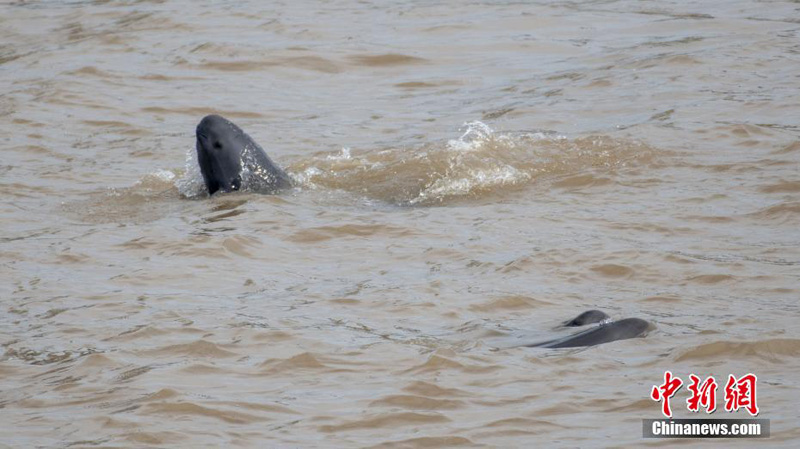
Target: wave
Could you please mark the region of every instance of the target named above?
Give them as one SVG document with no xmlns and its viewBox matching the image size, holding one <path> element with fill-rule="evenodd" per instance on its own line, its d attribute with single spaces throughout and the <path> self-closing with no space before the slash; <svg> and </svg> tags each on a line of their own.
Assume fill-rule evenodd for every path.
<svg viewBox="0 0 800 449">
<path fill-rule="evenodd" d="M 319 153 L 291 164 L 287 170 L 299 185 L 312 189 L 338 189 L 399 205 L 439 205 L 461 200 L 486 197 L 512 191 L 539 181 L 560 179 L 565 175 L 583 174 L 588 171 L 598 171 L 606 173 L 653 156 L 653 149 L 641 143 L 601 136 L 570 139 L 557 133 L 541 131 L 497 133 L 481 121 L 465 123 L 461 136 L 442 143 L 431 143 L 409 148 L 387 148 L 356 152 L 346 148 L 337 153 Z"/>
</svg>

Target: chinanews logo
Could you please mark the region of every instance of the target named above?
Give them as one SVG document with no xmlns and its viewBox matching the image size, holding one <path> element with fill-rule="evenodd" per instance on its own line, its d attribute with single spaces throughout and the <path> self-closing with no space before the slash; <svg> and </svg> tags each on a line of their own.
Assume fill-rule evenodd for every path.
<svg viewBox="0 0 800 449">
<path fill-rule="evenodd" d="M 769 419 L 761 419 L 726 418 L 720 419 L 673 419 L 673 405 L 671 401 L 684 385 L 684 381 L 669 371 L 665 371 L 662 384 L 652 386 L 650 397 L 653 401 L 661 402 L 661 412 L 668 419 L 643 419 L 643 438 L 769 438 Z M 757 375 L 750 373 L 737 377 L 732 374 L 728 375 L 723 391 L 724 411 L 730 413 L 737 413 L 741 410 L 754 417 L 758 416 L 759 410 L 757 403 Z M 718 384 L 713 375 L 703 379 L 694 374 L 689 374 L 687 389 L 691 394 L 685 401 L 686 407 L 690 412 L 699 413 L 702 408 L 708 416 L 717 411 L 717 398 Z"/>
</svg>

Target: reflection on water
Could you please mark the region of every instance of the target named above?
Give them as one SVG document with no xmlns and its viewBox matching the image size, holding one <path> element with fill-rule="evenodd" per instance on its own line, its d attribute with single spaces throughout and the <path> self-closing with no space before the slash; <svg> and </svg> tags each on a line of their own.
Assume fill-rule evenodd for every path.
<svg viewBox="0 0 800 449">
<path fill-rule="evenodd" d="M 660 408 L 648 395 L 667 369 L 681 377 L 757 373 L 760 417 L 772 420 L 771 446 L 796 446 L 798 327 L 800 108 L 797 95 L 798 11 L 797 2 L 565 2 L 441 4 L 411 1 L 382 4 L 339 2 L 16 2 L 0 5 L 0 130 L 5 158 L 0 164 L 2 299 L 0 306 L 1 445 L 12 447 L 121 446 L 190 446 L 427 447 L 459 446 L 524 447 L 554 441 L 567 446 L 660 444 L 640 439 L 640 419 L 658 417 Z M 297 182 L 298 188 L 279 196 L 238 193 L 206 197 L 194 154 L 194 126 L 209 113 L 220 113 L 244 128 Z M 588 348 L 553 350 L 520 347 L 569 334 L 559 324 L 587 309 L 602 309 L 614 318 L 639 317 L 656 324 L 647 337 Z M 677 418 L 693 417 L 673 401 Z"/>
</svg>

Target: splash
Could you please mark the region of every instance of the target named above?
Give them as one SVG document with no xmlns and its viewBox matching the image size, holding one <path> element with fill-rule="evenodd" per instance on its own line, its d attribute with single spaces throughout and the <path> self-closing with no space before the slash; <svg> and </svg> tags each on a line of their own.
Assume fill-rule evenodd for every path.
<svg viewBox="0 0 800 449">
<path fill-rule="evenodd" d="M 144 176 L 131 188 L 138 190 L 143 190 L 147 192 L 156 191 L 161 191 L 169 188 L 176 178 L 176 174 L 174 172 L 167 170 L 157 170 L 157 171 Z"/>
<path fill-rule="evenodd" d="M 525 132 L 507 133 L 497 132 L 482 122 L 476 121 L 464 124 L 459 137 L 440 143 L 432 143 L 410 148 L 390 148 L 362 151 L 353 151 L 345 147 L 339 153 L 327 154 L 321 153 L 297 162 L 289 167 L 290 174 L 298 185 L 313 189 L 337 189 L 399 205 L 439 205 L 457 201 L 503 194 L 537 182 L 546 182 L 577 174 L 605 174 L 650 157 L 654 151 L 644 144 L 600 136 L 573 139 L 551 132 Z"/>
<path fill-rule="evenodd" d="M 208 196 L 208 191 L 205 186 L 204 182 L 197 158 L 196 149 L 190 148 L 186 151 L 185 162 L 185 168 L 182 177 L 175 182 L 175 186 L 181 195 L 187 198 L 198 198 Z"/>
</svg>

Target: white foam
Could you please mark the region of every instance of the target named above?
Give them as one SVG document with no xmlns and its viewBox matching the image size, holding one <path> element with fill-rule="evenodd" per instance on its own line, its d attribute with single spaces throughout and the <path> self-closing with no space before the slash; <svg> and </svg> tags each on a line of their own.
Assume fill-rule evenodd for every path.
<svg viewBox="0 0 800 449">
<path fill-rule="evenodd" d="M 433 200 L 441 200 L 448 197 L 468 195 L 478 189 L 487 189 L 495 186 L 512 185 L 521 182 L 525 182 L 531 179 L 531 175 L 510 166 L 505 166 L 482 170 L 469 170 L 464 176 L 455 178 L 445 177 L 438 179 L 422 190 L 418 196 L 409 201 L 410 204 L 424 203 Z"/>
<path fill-rule="evenodd" d="M 176 180 L 174 184 L 182 196 L 189 198 L 195 198 L 207 196 L 207 191 L 197 159 L 195 148 L 189 148 L 186 153 L 185 164 L 185 169 L 182 177 Z"/>
<path fill-rule="evenodd" d="M 325 158 L 328 160 L 332 160 L 334 161 L 341 160 L 349 160 L 351 159 L 351 155 L 350 148 L 344 147 L 341 150 L 340 154 L 329 155 Z"/>
<path fill-rule="evenodd" d="M 150 185 L 156 183 L 167 183 L 174 180 L 176 176 L 172 171 L 160 169 L 152 173 L 150 173 L 144 176 L 138 181 L 136 182 L 135 186 Z"/>
<path fill-rule="evenodd" d="M 323 171 L 316 167 L 312 166 L 307 168 L 300 173 L 292 172 L 286 172 L 292 179 L 296 185 L 299 185 L 313 189 L 317 189 L 317 185 L 313 181 L 314 178 L 323 174 Z"/>
<path fill-rule="evenodd" d="M 448 141 L 447 145 L 449 149 L 462 152 L 468 152 L 478 150 L 486 142 L 493 138 L 495 134 L 494 130 L 483 122 L 477 121 L 465 122 L 462 128 L 465 132 L 457 139 L 452 139 Z"/>
</svg>

